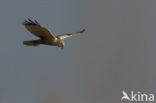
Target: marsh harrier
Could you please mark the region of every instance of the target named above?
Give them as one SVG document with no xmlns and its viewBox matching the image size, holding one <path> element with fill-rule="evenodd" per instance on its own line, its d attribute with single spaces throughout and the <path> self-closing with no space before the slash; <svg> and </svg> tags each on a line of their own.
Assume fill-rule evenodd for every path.
<svg viewBox="0 0 156 103">
<path fill-rule="evenodd" d="M 63 48 L 64 48 L 64 43 L 63 39 L 73 36 L 76 36 L 81 34 L 86 30 L 84 29 L 80 31 L 75 33 L 63 34 L 56 36 L 55 36 L 47 29 L 41 26 L 36 20 L 34 21 L 33 21 L 30 19 L 27 20 L 26 19 L 23 23 L 23 24 L 27 29 L 30 32 L 36 36 L 40 38 L 40 39 L 35 40 L 23 41 L 24 46 L 25 45 L 32 46 L 39 46 L 41 44 L 47 45 L 56 46 Z"/>
</svg>

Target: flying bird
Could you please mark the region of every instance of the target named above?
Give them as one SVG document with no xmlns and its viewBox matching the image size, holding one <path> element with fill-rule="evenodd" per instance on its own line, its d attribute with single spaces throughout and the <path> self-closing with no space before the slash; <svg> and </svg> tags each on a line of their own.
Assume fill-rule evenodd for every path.
<svg viewBox="0 0 156 103">
<path fill-rule="evenodd" d="M 32 46 L 39 46 L 41 44 L 47 45 L 56 46 L 63 48 L 64 48 L 65 43 L 64 43 L 63 39 L 74 36 L 76 36 L 81 34 L 86 30 L 84 29 L 80 31 L 75 33 L 63 34 L 55 36 L 47 29 L 41 26 L 36 20 L 32 21 L 32 20 L 28 18 L 28 19 L 23 22 L 23 24 L 29 32 L 30 32 L 36 36 L 40 38 L 36 40 L 23 41 L 24 46 L 25 45 Z"/>
</svg>

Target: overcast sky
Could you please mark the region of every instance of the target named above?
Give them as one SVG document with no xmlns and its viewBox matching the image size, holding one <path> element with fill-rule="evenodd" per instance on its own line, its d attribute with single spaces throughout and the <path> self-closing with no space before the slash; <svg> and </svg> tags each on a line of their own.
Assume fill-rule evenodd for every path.
<svg viewBox="0 0 156 103">
<path fill-rule="evenodd" d="M 139 91 L 143 93 L 152 93 L 156 94 L 156 62 L 156 14 L 156 1 L 152 0 L 1 0 L 0 3 L 0 76 L 0 103 L 120 103 L 123 90 L 128 92 L 133 91 Z M 66 33 L 76 32 L 84 28 L 87 29 L 83 35 L 71 38 L 65 39 L 65 47 L 62 51 L 60 48 L 56 47 L 42 45 L 38 47 L 29 47 L 22 44 L 23 40 L 29 40 L 38 38 L 29 33 L 21 23 L 28 18 L 35 19 L 43 26 L 49 29 L 55 35 Z"/>
</svg>

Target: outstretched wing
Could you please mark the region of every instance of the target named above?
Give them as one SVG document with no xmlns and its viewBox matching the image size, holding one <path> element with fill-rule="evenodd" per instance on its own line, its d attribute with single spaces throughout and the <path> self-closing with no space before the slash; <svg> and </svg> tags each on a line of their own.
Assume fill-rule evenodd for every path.
<svg viewBox="0 0 156 103">
<path fill-rule="evenodd" d="M 62 34 L 57 36 L 58 38 L 63 39 L 73 36 L 76 36 L 81 34 L 86 30 L 84 29 L 79 32 L 67 34 Z"/>
<path fill-rule="evenodd" d="M 56 37 L 52 34 L 51 33 L 49 30 L 41 26 L 36 20 L 34 21 L 32 21 L 32 20 L 28 18 L 28 20 L 26 20 L 23 22 L 23 26 L 24 24 L 28 31 L 29 31 L 36 36 L 42 39 L 51 39 L 49 38 L 53 39 Z"/>
</svg>

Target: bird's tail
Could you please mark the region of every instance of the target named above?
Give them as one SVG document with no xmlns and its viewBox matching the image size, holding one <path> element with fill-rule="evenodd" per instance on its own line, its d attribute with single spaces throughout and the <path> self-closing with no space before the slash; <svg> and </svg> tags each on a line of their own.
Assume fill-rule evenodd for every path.
<svg viewBox="0 0 156 103">
<path fill-rule="evenodd" d="M 38 46 L 42 43 L 41 42 L 40 40 L 30 40 L 28 41 L 23 41 L 24 46 L 25 45 L 32 46 Z"/>
</svg>

